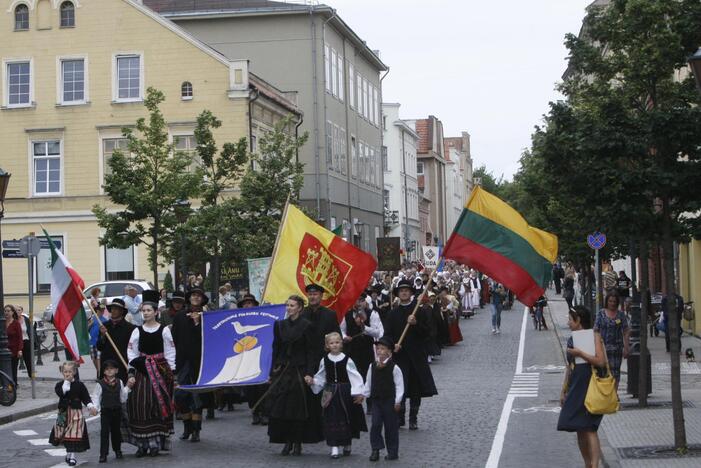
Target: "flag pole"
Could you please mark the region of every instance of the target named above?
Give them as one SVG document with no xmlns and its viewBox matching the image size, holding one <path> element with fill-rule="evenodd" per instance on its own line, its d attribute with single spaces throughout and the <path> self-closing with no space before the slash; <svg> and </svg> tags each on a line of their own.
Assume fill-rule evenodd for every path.
<svg viewBox="0 0 701 468">
<path fill-rule="evenodd" d="M 429 280 L 423 291 L 420 295 L 416 302 L 416 304 L 412 313 L 410 316 L 416 316 L 418 310 L 421 305 L 424 298 L 433 283 L 433 274 L 436 272 L 437 268 L 436 268 L 429 277 Z M 401 336 L 396 344 L 397 345 L 401 346 L 408 332 L 410 325 L 407 323 L 405 327 Z M 439 266 L 443 259 L 442 254 L 438 259 L 437 265 Z"/>
<path fill-rule="evenodd" d="M 273 264 L 278 251 L 281 233 L 285 223 L 290 202 L 291 193 L 288 193 L 288 195 L 283 212 L 274 247 L 272 254 L 270 263 L 267 270 L 265 283 L 263 289 L 261 293 L 260 302 L 263 303 L 263 299 L 266 293 Z"/>
<path fill-rule="evenodd" d="M 119 358 L 119 359 L 126 369 L 128 370 L 128 365 L 126 361 L 117 347 L 115 343 L 107 330 L 106 329 L 105 334 L 107 338 L 113 349 Z M 90 300 L 86 300 L 94 317 L 97 321 L 98 327 L 102 327 L 102 324 L 91 303 Z"/>
</svg>

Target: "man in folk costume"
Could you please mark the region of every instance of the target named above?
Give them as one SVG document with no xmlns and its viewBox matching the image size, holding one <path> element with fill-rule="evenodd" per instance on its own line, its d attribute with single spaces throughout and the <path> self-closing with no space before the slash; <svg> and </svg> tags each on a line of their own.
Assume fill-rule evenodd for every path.
<svg viewBox="0 0 701 468">
<path fill-rule="evenodd" d="M 264 405 L 261 402 L 259 405 L 259 400 L 264 396 L 270 385 L 264 382 L 263 384 L 253 385 L 243 387 L 244 393 L 248 402 L 248 406 L 252 411 L 252 425 L 268 425 L 268 417 L 265 411 Z M 259 306 L 259 303 L 253 294 L 246 294 L 237 303 L 238 308 L 251 308 Z"/>
<path fill-rule="evenodd" d="M 384 328 L 386 325 L 387 320 L 391 307 L 389 293 L 385 294 L 381 285 L 378 285 L 368 291 L 369 296 L 370 294 L 371 304 L 371 309 L 378 314 Z"/>
<path fill-rule="evenodd" d="M 185 294 L 181 291 L 176 291 L 172 293 L 170 301 L 170 305 L 167 309 L 163 311 L 159 318 L 160 323 L 168 326 L 172 325 L 175 317 L 179 312 L 185 308 L 186 301 L 185 300 Z"/>
<path fill-rule="evenodd" d="M 365 379 L 369 367 L 375 359 L 374 350 L 374 342 L 384 335 L 384 328 L 377 312 L 368 308 L 366 300 L 366 294 L 362 293 L 351 310 L 346 313 L 340 325 L 344 346 L 344 353 L 349 356 L 355 364 L 361 376 Z M 368 412 L 372 404 L 368 399 Z"/>
<path fill-rule="evenodd" d="M 310 322 L 310 337 L 312 342 L 314 373 L 318 372 L 318 365 L 326 354 L 325 345 L 325 336 L 331 332 L 341 333 L 336 312 L 321 305 L 325 289 L 319 285 L 313 283 L 306 286 L 305 290 L 308 300 L 308 305 L 302 309 L 300 317 Z M 315 395 L 309 391 L 308 397 L 313 398 L 312 404 L 308 408 L 310 413 L 308 423 L 304 425 L 303 443 L 314 443 L 323 441 L 323 421 L 321 403 L 321 394 Z"/>
<path fill-rule="evenodd" d="M 469 306 L 472 312 L 476 309 L 481 308 L 480 301 L 480 297 L 482 286 L 477 274 L 476 274 L 475 270 L 471 270 L 468 280 L 470 292 L 469 295 Z"/>
<path fill-rule="evenodd" d="M 202 345 L 202 337 L 201 320 L 204 306 L 208 303 L 208 299 L 203 290 L 196 286 L 185 294 L 185 299 L 189 307 L 180 311 L 173 319 L 172 333 L 176 351 L 176 378 L 179 385 L 188 385 L 195 384 L 199 376 Z M 211 393 L 195 393 L 177 389 L 175 393 L 175 401 L 179 416 L 183 421 L 184 428 L 180 439 L 199 443 L 202 424 L 202 417 L 203 409 L 211 398 Z"/>
<path fill-rule="evenodd" d="M 426 313 L 426 308 L 420 308 L 415 316 L 411 314 L 415 306 L 415 301 L 411 299 L 414 289 L 412 282 L 401 280 L 394 293 L 399 297 L 399 304 L 390 311 L 388 326 L 384 334 L 395 342 L 395 361 L 402 371 L 405 385 L 405 393 L 399 415 L 399 426 L 405 426 L 406 399 L 408 398 L 410 404 L 409 419 L 409 429 L 414 430 L 418 429 L 418 414 L 422 397 L 430 397 L 437 394 L 434 380 L 428 362 L 424 344 L 430 333 L 429 318 Z M 404 340 L 400 346 L 399 341 L 408 323 L 409 327 Z"/>
<path fill-rule="evenodd" d="M 101 354 L 101 359 L 103 362 L 109 360 L 115 361 L 118 366 L 118 370 L 117 377 L 125 384 L 127 379 L 128 370 L 123 363 L 127 356 L 127 350 L 129 341 L 135 326 L 125 320 L 127 309 L 123 300 L 119 298 L 115 298 L 108 307 L 110 314 L 110 320 L 100 326 L 100 336 L 96 344 L 96 348 Z M 121 359 L 107 337 L 108 333 L 121 356 Z M 98 378 L 102 380 L 102 369 Z"/>
</svg>

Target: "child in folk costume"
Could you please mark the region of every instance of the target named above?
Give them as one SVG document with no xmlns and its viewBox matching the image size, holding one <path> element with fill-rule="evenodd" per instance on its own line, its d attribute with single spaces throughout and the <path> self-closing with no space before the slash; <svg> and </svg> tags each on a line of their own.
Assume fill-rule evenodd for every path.
<svg viewBox="0 0 701 468">
<path fill-rule="evenodd" d="M 343 342 L 339 333 L 333 332 L 325 336 L 326 349 L 330 352 L 320 361 L 319 370 L 313 378 L 312 391 L 317 394 L 323 390 L 322 398 L 324 433 L 328 445 L 332 447 L 331 456 L 334 460 L 340 458 L 339 448 L 343 445 L 343 455 L 348 456 L 351 452 L 352 438 L 359 438 L 360 431 L 367 432 L 367 427 L 362 406 L 364 386 L 363 379 L 352 360 L 342 352 Z"/>
<path fill-rule="evenodd" d="M 55 387 L 55 391 L 59 398 L 57 420 L 50 434 L 49 441 L 54 446 L 63 445 L 66 450 L 65 462 L 70 466 L 76 466 L 75 453 L 86 451 L 90 448 L 86 423 L 82 409 L 83 405 L 87 406 L 92 416 L 97 415 L 97 410 L 93 404 L 88 391 L 84 384 L 76 378 L 76 362 L 68 361 L 62 364 L 61 369 L 64 380 L 57 383 Z"/>
<path fill-rule="evenodd" d="M 101 415 L 100 446 L 100 463 L 106 462 L 111 437 L 112 447 L 117 459 L 123 458 L 121 447 L 122 404 L 126 403 L 132 385 L 125 386 L 117 376 L 119 369 L 117 363 L 112 360 L 107 360 L 102 365 L 102 372 L 103 378 L 97 382 L 92 398 Z"/>
<path fill-rule="evenodd" d="M 368 371 L 364 391 L 365 397 L 372 398 L 373 402 L 372 420 L 370 432 L 371 452 L 369 461 L 378 461 L 380 450 L 387 448 L 386 460 L 397 460 L 399 443 L 399 424 L 398 413 L 401 409 L 401 404 L 404 393 L 404 381 L 402 372 L 392 359 L 393 341 L 387 337 L 383 337 L 374 344 L 377 358 Z M 384 440 L 381 434 L 384 425 Z"/>
</svg>

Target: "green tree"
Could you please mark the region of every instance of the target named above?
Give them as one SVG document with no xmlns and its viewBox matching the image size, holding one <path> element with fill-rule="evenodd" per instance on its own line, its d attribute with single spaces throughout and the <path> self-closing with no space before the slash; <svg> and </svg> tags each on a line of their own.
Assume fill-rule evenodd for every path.
<svg viewBox="0 0 701 468">
<path fill-rule="evenodd" d="M 105 177 L 104 190 L 111 202 L 118 206 L 116 211 L 102 205 L 94 205 L 93 210 L 99 226 L 106 231 L 100 238 L 100 244 L 112 248 L 126 248 L 133 245 L 143 244 L 147 246 L 149 263 L 153 276 L 153 284 L 158 286 L 158 269 L 164 249 L 170 242 L 178 224 L 172 207 L 177 200 L 186 199 L 198 195 L 202 175 L 200 171 L 188 171 L 192 161 L 186 154 L 176 152 L 173 144 L 168 142 L 168 126 L 159 108 L 165 97 L 163 93 L 149 86 L 144 104 L 149 113 L 148 121 L 144 118 L 138 119 L 134 129 L 125 127 L 122 131 L 128 142 L 128 154 L 116 151 L 107 162 L 110 170 Z"/>
<path fill-rule="evenodd" d="M 174 291 L 174 288 L 172 276 L 170 272 L 169 270 L 165 275 L 163 283 L 163 288 L 169 293 Z"/>
</svg>

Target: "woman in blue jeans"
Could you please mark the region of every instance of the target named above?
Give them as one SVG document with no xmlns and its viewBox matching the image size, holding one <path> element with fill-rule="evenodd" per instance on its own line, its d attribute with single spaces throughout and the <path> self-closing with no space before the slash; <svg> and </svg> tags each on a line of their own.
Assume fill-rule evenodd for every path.
<svg viewBox="0 0 701 468">
<path fill-rule="evenodd" d="M 492 334 L 500 334 L 501 315 L 503 304 L 503 300 L 506 294 L 503 286 L 499 283 L 493 282 L 490 288 L 490 298 L 492 313 Z"/>
</svg>

